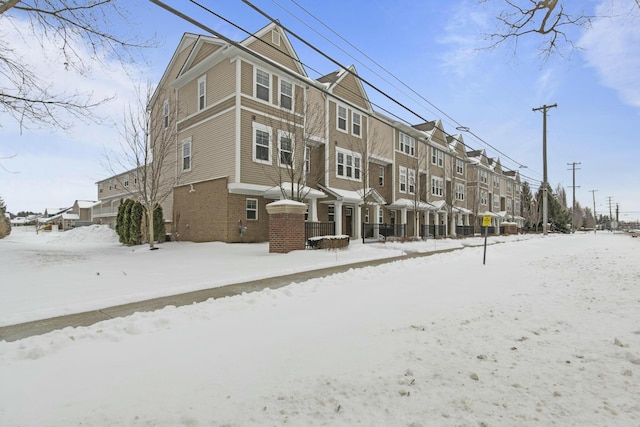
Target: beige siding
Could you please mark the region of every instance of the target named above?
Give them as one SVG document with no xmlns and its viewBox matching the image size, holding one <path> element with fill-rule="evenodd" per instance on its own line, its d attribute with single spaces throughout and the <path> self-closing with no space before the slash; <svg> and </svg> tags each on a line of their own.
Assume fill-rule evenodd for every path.
<svg viewBox="0 0 640 427">
<path fill-rule="evenodd" d="M 222 47 L 220 46 L 209 43 L 204 43 L 201 47 L 193 61 L 191 67 L 196 65 L 205 59 L 216 51 Z"/>
<path fill-rule="evenodd" d="M 371 130 L 369 133 L 369 137 L 372 154 L 391 160 L 393 159 L 394 141 L 394 129 L 390 126 L 376 119 L 370 119 L 370 124 Z"/>
<path fill-rule="evenodd" d="M 293 53 L 287 50 L 286 45 L 282 37 L 280 41 L 280 46 L 277 46 L 272 43 L 272 35 L 271 31 L 268 31 L 262 36 L 261 40 L 255 40 L 246 47 L 264 56 L 297 73 L 298 69 L 295 61 L 290 57 L 296 57 Z"/>
<path fill-rule="evenodd" d="M 191 116 L 198 112 L 198 79 L 206 74 L 206 103 L 205 110 L 216 104 L 235 93 L 235 66 L 227 58 L 210 69 L 204 74 L 198 76 L 178 90 L 179 106 L 179 115 L 181 120 Z"/>
<path fill-rule="evenodd" d="M 235 172 L 235 111 L 229 111 L 220 116 L 201 123 L 197 127 L 181 132 L 178 138 L 180 148 L 183 140 L 192 137 L 192 167 L 190 171 L 182 173 L 180 181 L 183 183 L 196 182 L 224 176 L 233 177 Z M 178 168 L 182 165 L 181 149 L 179 155 Z"/>
<path fill-rule="evenodd" d="M 361 90 L 361 87 L 358 83 L 355 76 L 350 73 L 343 77 L 333 90 L 333 94 L 362 108 L 367 110 L 367 103 L 365 102 L 366 96 Z"/>
</svg>

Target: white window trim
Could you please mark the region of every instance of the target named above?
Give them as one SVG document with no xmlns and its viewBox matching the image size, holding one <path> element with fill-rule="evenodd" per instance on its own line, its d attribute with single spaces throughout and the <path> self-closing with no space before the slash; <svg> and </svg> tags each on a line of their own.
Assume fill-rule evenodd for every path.
<svg viewBox="0 0 640 427">
<path fill-rule="evenodd" d="M 206 85 L 206 74 L 198 78 L 197 85 L 197 111 L 201 111 L 205 109 L 207 105 L 206 94 L 207 90 Z M 204 83 L 203 92 L 201 95 L 200 91 L 201 83 Z M 203 98 L 202 106 L 201 108 L 201 104 L 200 99 Z"/>
<path fill-rule="evenodd" d="M 464 201 L 465 192 L 465 188 L 464 184 L 458 183 L 456 183 L 455 194 L 456 201 L 457 200 Z"/>
<path fill-rule="evenodd" d="M 311 172 L 311 147 L 307 145 L 306 147 L 305 145 L 304 156 L 304 174 L 308 176 Z"/>
<path fill-rule="evenodd" d="M 293 111 L 294 109 L 294 84 L 290 81 L 285 79 L 279 78 L 278 93 L 278 102 L 281 108 L 284 108 L 288 110 Z M 289 108 L 283 107 L 282 102 L 282 98 L 283 94 L 282 89 L 282 85 L 283 83 L 287 83 L 287 84 L 291 85 L 291 95 L 284 95 L 290 97 L 291 101 L 291 108 Z"/>
<path fill-rule="evenodd" d="M 383 166 L 379 166 L 378 182 L 379 186 L 383 187 L 384 186 L 385 172 L 384 172 L 385 170 Z"/>
<path fill-rule="evenodd" d="M 431 180 L 431 194 L 435 196 L 441 196 L 441 198 L 444 194 L 444 179 L 440 177 L 432 177 Z"/>
<path fill-rule="evenodd" d="M 456 173 L 459 175 L 464 175 L 464 161 L 461 159 L 456 159 Z"/>
<path fill-rule="evenodd" d="M 398 189 L 400 193 L 406 193 L 408 188 L 407 181 L 408 177 L 407 172 L 407 168 L 400 166 L 399 169 L 399 184 Z M 404 184 L 404 188 L 403 190 L 403 186 Z"/>
<path fill-rule="evenodd" d="M 191 136 L 187 138 L 182 140 L 181 149 L 181 156 L 182 160 L 181 165 L 181 169 L 184 173 L 185 172 L 191 171 L 192 167 L 193 153 L 192 140 Z M 185 169 L 184 166 L 185 161 L 186 157 L 184 153 L 185 153 L 185 146 L 189 146 L 189 167 Z"/>
<path fill-rule="evenodd" d="M 415 157 L 415 138 L 407 134 L 400 132 L 399 143 L 399 151 L 405 154 L 410 156 Z M 407 151 L 408 148 L 408 153 Z"/>
<path fill-rule="evenodd" d="M 281 167 L 288 167 L 295 168 L 295 140 L 294 137 L 296 136 L 282 130 L 278 130 L 277 135 L 278 133 L 278 141 L 277 139 L 278 147 L 278 165 Z M 282 149 L 281 144 L 281 139 L 283 136 L 289 138 L 291 141 L 291 164 L 289 165 L 281 162 L 281 153 Z"/>
<path fill-rule="evenodd" d="M 358 112 L 352 110 L 351 115 L 351 134 L 354 136 L 358 137 L 362 137 L 362 114 Z M 355 117 L 359 117 L 359 122 L 358 127 L 359 125 L 359 131 L 358 133 L 354 132 L 355 121 Z"/>
<path fill-rule="evenodd" d="M 487 205 L 488 203 L 488 193 L 485 191 L 481 191 L 480 194 L 480 204 L 483 205 Z"/>
<path fill-rule="evenodd" d="M 163 125 L 165 129 L 169 127 L 169 121 L 170 109 L 169 100 L 165 98 L 163 105 Z"/>
<path fill-rule="evenodd" d="M 271 32 L 272 38 L 272 43 L 276 46 L 280 46 L 280 33 L 276 30 L 272 30 L 272 34 Z"/>
<path fill-rule="evenodd" d="M 252 198 L 246 198 L 245 205 L 245 214 L 246 220 L 251 221 L 257 221 L 259 217 L 258 214 L 259 211 L 258 206 L 258 199 Z M 249 209 L 248 202 L 250 201 L 254 201 L 255 203 L 255 209 Z M 248 214 L 249 211 L 255 211 L 255 218 L 249 218 L 247 214 Z"/>
<path fill-rule="evenodd" d="M 407 185 L 407 189 L 409 194 L 415 194 L 416 190 L 416 173 L 415 169 L 408 169 Z M 412 184 L 411 184 L 413 181 L 413 190 L 411 190 Z"/>
<path fill-rule="evenodd" d="M 271 95 L 272 77 L 271 73 L 263 69 L 254 66 L 253 85 L 253 94 L 255 99 L 261 102 L 267 103 L 271 103 Z M 269 86 L 267 87 L 268 93 L 267 100 L 258 97 L 257 92 L 258 81 L 257 80 L 258 71 L 265 73 L 268 77 L 268 82 Z M 264 85 L 260 84 L 260 86 L 265 87 Z"/>
<path fill-rule="evenodd" d="M 348 133 L 349 125 L 349 109 L 345 106 L 340 104 L 336 104 L 336 129 L 341 132 L 346 133 Z M 340 109 L 344 109 L 345 113 L 344 119 L 345 123 L 345 128 L 343 129 L 339 127 L 339 121 L 340 117 L 339 113 Z"/>
<path fill-rule="evenodd" d="M 259 123 L 253 122 L 252 125 L 252 158 L 254 162 L 259 163 L 272 165 L 272 130 L 270 127 L 263 125 Z M 268 160 L 257 159 L 257 152 L 256 131 L 259 130 L 267 133 L 269 137 L 268 150 Z"/>
<path fill-rule="evenodd" d="M 337 148 L 336 151 L 336 155 L 335 159 L 336 163 L 335 172 L 337 178 L 360 182 L 362 178 L 362 159 L 360 155 L 352 151 Z M 338 160 L 338 155 L 342 153 L 344 157 L 343 170 L 343 175 L 339 175 Z M 352 157 L 352 163 L 351 165 L 352 169 L 352 177 L 347 176 L 346 172 L 347 166 L 347 157 Z M 356 168 L 355 164 L 356 157 L 359 161 L 360 167 Z M 358 174 L 359 178 L 355 178 L 356 172 L 355 174 L 356 169 L 360 171 Z"/>
</svg>

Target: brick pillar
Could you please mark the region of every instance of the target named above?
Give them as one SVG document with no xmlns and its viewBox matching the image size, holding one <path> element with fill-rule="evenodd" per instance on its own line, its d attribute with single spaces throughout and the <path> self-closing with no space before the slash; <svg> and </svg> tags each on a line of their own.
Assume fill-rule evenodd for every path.
<svg viewBox="0 0 640 427">
<path fill-rule="evenodd" d="M 296 250 L 301 250 L 305 249 L 305 213 L 307 208 L 305 204 L 290 200 L 280 200 L 266 205 L 267 212 L 269 213 L 269 253 L 287 253 Z"/>
</svg>

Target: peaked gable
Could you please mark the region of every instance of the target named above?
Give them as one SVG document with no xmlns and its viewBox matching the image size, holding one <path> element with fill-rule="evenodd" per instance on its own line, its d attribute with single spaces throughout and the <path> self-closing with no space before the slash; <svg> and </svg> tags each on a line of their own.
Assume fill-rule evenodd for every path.
<svg viewBox="0 0 640 427">
<path fill-rule="evenodd" d="M 272 22 L 244 40 L 239 44 L 285 67 L 302 76 L 307 77 L 306 72 L 300 60 L 284 30 L 278 25 Z"/>
<path fill-rule="evenodd" d="M 372 108 L 367 94 L 357 73 L 355 66 L 351 65 L 345 69 L 338 70 L 321 77 L 317 81 L 328 86 L 327 90 L 337 97 L 360 107 L 367 111 L 371 112 Z"/>
</svg>

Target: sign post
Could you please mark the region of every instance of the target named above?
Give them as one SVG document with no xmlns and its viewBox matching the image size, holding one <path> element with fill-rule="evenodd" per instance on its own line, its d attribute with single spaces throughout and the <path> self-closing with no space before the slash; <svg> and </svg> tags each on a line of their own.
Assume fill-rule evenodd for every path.
<svg viewBox="0 0 640 427">
<path fill-rule="evenodd" d="M 486 252 L 487 244 L 488 228 L 491 224 L 491 216 L 489 215 L 484 215 L 482 221 L 482 226 L 484 227 L 485 233 L 484 244 L 483 265 L 485 265 L 486 261 Z"/>
</svg>

